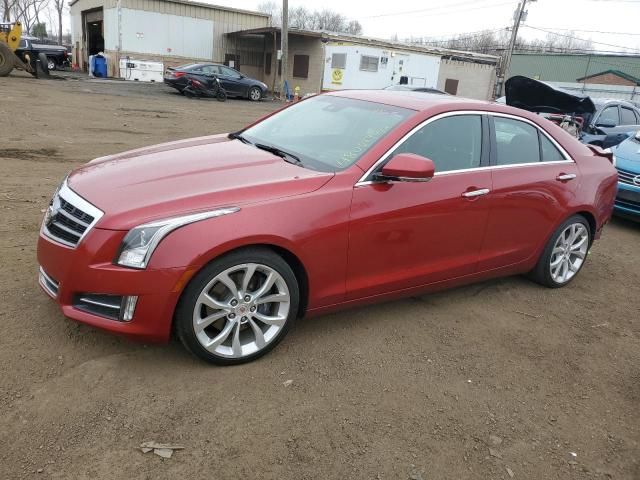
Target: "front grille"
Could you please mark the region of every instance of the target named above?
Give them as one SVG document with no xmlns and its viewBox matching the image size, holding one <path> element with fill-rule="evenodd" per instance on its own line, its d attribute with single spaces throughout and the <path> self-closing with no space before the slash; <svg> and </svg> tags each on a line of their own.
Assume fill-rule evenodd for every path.
<svg viewBox="0 0 640 480">
<path fill-rule="evenodd" d="M 56 298 L 58 294 L 59 288 L 59 282 L 54 279 L 46 273 L 41 266 L 39 269 L 39 283 L 48 294 L 54 298 Z"/>
<path fill-rule="evenodd" d="M 114 320 L 126 322 L 132 320 L 138 297 L 136 296 L 124 296 L 105 294 L 83 293 L 74 295 L 73 302 L 73 306 L 77 309 L 92 314 Z"/>
<path fill-rule="evenodd" d="M 616 198 L 616 203 L 633 208 L 640 208 L 640 191 L 637 192 L 623 189 L 619 189 Z"/>
<path fill-rule="evenodd" d="M 81 240 L 88 231 L 97 221 L 102 216 L 102 212 L 72 191 L 64 182 L 59 191 L 54 195 L 44 219 L 43 230 L 46 235 L 52 239 L 64 245 L 74 248 Z"/>
<path fill-rule="evenodd" d="M 640 187 L 640 174 L 631 172 L 618 168 L 618 178 L 619 182 Z M 634 179 L 638 176 L 638 183 L 634 183 Z"/>
</svg>

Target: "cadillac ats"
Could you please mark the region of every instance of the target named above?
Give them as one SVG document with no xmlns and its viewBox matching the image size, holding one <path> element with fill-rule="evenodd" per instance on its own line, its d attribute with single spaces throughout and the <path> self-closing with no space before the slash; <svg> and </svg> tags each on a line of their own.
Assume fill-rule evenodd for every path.
<svg viewBox="0 0 640 480">
<path fill-rule="evenodd" d="M 543 117 L 509 106 L 424 93 L 387 91 L 345 91 L 311 97 L 283 109 L 238 132 L 179 141 L 96 159 L 68 174 L 54 194 L 43 221 L 38 241 L 39 283 L 67 317 L 92 326 L 145 341 L 164 342 L 175 334 L 194 355 L 212 363 L 229 364 L 251 361 L 275 347 L 298 318 L 503 276 L 525 274 L 546 287 L 563 287 L 573 280 L 586 262 L 589 250 L 612 215 L 618 177 L 609 153 L 583 144 Z"/>
</svg>

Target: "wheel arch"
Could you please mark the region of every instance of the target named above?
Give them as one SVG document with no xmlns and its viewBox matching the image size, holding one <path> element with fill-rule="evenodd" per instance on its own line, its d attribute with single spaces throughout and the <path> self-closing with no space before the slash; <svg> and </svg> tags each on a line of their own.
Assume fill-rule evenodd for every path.
<svg viewBox="0 0 640 480">
<path fill-rule="evenodd" d="M 309 277 L 305 265 L 298 254 L 296 254 L 287 242 L 280 241 L 270 238 L 260 240 L 248 241 L 240 245 L 224 245 L 202 256 L 200 260 L 190 267 L 191 273 L 188 280 L 181 287 L 179 294 L 179 299 L 183 295 L 184 291 L 195 275 L 212 262 L 220 258 L 229 254 L 244 250 L 253 249 L 260 249 L 269 250 L 275 253 L 284 259 L 293 271 L 298 283 L 300 291 L 300 299 L 298 311 L 298 317 L 302 317 L 306 311 L 309 299 Z"/>
</svg>

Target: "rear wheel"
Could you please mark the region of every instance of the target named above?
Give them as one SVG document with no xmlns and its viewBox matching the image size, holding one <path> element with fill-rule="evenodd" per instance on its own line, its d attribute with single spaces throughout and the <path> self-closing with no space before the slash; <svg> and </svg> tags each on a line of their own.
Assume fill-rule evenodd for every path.
<svg viewBox="0 0 640 480">
<path fill-rule="evenodd" d="M 261 249 L 247 249 L 232 253 L 212 262 L 198 273 L 184 291 L 176 311 L 175 321 L 176 333 L 187 349 L 205 361 L 223 365 L 244 363 L 256 359 L 273 349 L 286 334 L 296 319 L 299 302 L 299 289 L 295 274 L 283 258 L 269 250 Z"/>
<path fill-rule="evenodd" d="M 48 70 L 56 70 L 56 63 L 53 58 L 48 58 L 47 61 L 47 66 Z"/>
<path fill-rule="evenodd" d="M 251 87 L 248 93 L 248 98 L 253 101 L 258 101 L 262 98 L 262 93 L 259 87 Z"/>
<path fill-rule="evenodd" d="M 589 225 L 586 219 L 578 214 L 566 220 L 554 233 L 547 244 L 540 259 L 532 274 L 533 279 L 543 285 L 553 288 L 563 287 L 572 281 L 584 265 L 591 242 L 591 234 Z"/>
<path fill-rule="evenodd" d="M 0 77 L 6 76 L 13 70 L 14 66 L 14 59 L 15 55 L 9 48 L 7 44 L 0 42 Z"/>
</svg>

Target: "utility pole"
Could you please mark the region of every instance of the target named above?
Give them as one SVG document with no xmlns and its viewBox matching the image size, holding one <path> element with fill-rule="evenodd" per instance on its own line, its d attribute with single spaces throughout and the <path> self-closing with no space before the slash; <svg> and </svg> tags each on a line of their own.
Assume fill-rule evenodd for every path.
<svg viewBox="0 0 640 480">
<path fill-rule="evenodd" d="M 522 21 L 524 21 L 526 14 L 525 8 L 528 0 L 524 0 L 521 0 L 515 13 L 514 14 L 514 23 L 512 29 L 511 36 L 507 51 L 502 63 L 501 71 L 501 75 L 499 79 L 499 87 L 498 96 L 504 95 L 504 86 L 510 67 L 512 55 L 516 44 L 519 27 Z M 537 1 L 535 0 L 529 0 L 530 1 Z"/>
<path fill-rule="evenodd" d="M 281 39 L 281 98 L 287 100 L 285 86 L 288 76 L 288 0 L 283 0 L 282 18 Z"/>
</svg>

